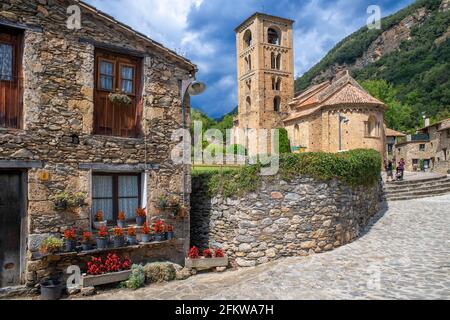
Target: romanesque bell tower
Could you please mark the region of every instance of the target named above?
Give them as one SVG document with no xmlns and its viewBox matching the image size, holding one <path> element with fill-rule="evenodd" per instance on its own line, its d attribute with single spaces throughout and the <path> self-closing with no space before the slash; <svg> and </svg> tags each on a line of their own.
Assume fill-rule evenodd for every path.
<svg viewBox="0 0 450 320">
<path fill-rule="evenodd" d="M 293 34 L 292 28 L 294 21 L 282 18 L 259 13 L 255 13 L 235 29 L 237 46 L 238 86 L 238 102 L 239 106 L 238 127 L 242 129 L 273 129 L 283 127 L 281 119 L 288 113 L 288 105 L 294 97 L 294 85 Z"/>
</svg>

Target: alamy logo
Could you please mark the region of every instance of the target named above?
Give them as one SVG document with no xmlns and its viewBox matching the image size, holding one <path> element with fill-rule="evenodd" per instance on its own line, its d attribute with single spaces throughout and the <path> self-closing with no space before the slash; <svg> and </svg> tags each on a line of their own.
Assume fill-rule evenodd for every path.
<svg viewBox="0 0 450 320">
<path fill-rule="evenodd" d="M 381 7 L 377 5 L 370 5 L 367 9 L 367 14 L 371 14 L 370 15 L 367 20 L 367 26 L 369 30 L 375 30 L 373 29 L 380 30 L 381 28 Z"/>
<path fill-rule="evenodd" d="M 77 30 L 81 29 L 81 10 L 79 6 L 76 5 L 72 5 L 67 8 L 67 14 L 71 16 L 67 19 L 67 28 L 70 30 Z"/>
</svg>

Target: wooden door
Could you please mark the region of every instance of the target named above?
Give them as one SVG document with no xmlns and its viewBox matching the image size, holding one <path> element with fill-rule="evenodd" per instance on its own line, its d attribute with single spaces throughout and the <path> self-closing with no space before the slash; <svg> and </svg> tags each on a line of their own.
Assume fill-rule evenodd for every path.
<svg viewBox="0 0 450 320">
<path fill-rule="evenodd" d="M 22 80 L 21 76 L 22 72 L 22 32 L 0 27 L 0 127 L 15 128 L 21 128 L 22 106 Z"/>
<path fill-rule="evenodd" d="M 21 281 L 21 234 L 22 208 L 23 204 L 22 189 L 22 180 L 20 172 L 0 172 L 0 287 L 6 287 L 19 285 Z"/>
</svg>

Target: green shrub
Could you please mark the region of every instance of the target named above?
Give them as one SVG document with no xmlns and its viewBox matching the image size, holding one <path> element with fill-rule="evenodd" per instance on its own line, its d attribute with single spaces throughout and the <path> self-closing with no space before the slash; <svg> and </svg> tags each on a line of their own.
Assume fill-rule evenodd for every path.
<svg viewBox="0 0 450 320">
<path fill-rule="evenodd" d="M 247 149 L 242 145 L 238 144 L 234 144 L 230 146 L 226 149 L 228 155 L 238 155 L 245 156 L 248 154 Z"/>
<path fill-rule="evenodd" d="M 150 284 L 153 283 L 166 282 L 170 281 L 175 280 L 176 276 L 176 270 L 173 264 L 165 262 L 158 262 L 156 263 L 150 263 L 144 266 L 144 270 L 146 279 L 146 283 Z"/>
<path fill-rule="evenodd" d="M 291 146 L 287 130 L 284 128 L 278 129 L 279 131 L 279 152 L 280 154 L 291 153 Z"/>
<path fill-rule="evenodd" d="M 122 287 L 136 290 L 140 288 L 144 285 L 145 281 L 145 275 L 144 266 L 135 264 L 132 266 L 130 278 L 122 284 Z"/>
<path fill-rule="evenodd" d="M 361 149 L 337 154 L 325 153 L 281 154 L 280 159 L 280 166 L 279 175 L 281 179 L 290 180 L 300 176 L 308 176 L 321 181 L 325 181 L 337 179 L 346 184 L 353 187 L 363 185 L 372 185 L 379 180 L 381 173 L 381 168 L 382 162 L 380 154 L 374 150 Z M 204 190 L 207 190 L 210 196 L 221 195 L 225 197 L 240 196 L 246 193 L 256 191 L 261 184 L 261 177 L 260 173 L 261 165 L 246 166 L 236 170 L 219 172 L 198 172 L 193 174 L 193 180 L 201 185 Z"/>
</svg>

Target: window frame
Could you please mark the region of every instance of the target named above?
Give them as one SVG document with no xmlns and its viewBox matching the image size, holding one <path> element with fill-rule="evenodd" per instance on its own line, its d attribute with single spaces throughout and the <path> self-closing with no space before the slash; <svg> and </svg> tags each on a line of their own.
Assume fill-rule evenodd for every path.
<svg viewBox="0 0 450 320">
<path fill-rule="evenodd" d="M 118 79 L 119 89 L 120 93 L 135 97 L 136 95 L 136 84 L 137 80 L 136 78 L 137 74 L 136 73 L 137 69 L 136 65 L 119 61 L 118 66 L 119 64 L 118 73 Z M 124 79 L 122 76 L 122 68 L 123 66 L 127 67 L 131 67 L 133 70 L 133 79 Z M 130 81 L 132 81 L 132 92 L 130 93 L 122 91 L 122 82 L 123 80 Z"/>
<path fill-rule="evenodd" d="M 138 189 L 138 203 L 141 204 L 143 196 L 142 191 L 142 173 L 118 173 L 98 172 L 94 172 L 92 175 L 92 179 L 97 176 L 106 177 L 112 177 L 112 198 L 94 198 L 93 193 L 93 183 L 91 188 L 92 196 L 92 201 L 99 200 L 112 199 L 112 206 L 113 210 L 112 215 L 113 221 L 108 221 L 108 226 L 116 225 L 117 223 L 119 211 L 119 199 L 133 199 L 137 197 L 119 197 L 119 176 L 128 176 L 137 177 Z M 134 219 L 128 219 L 127 222 L 134 222 Z M 92 212 L 92 216 L 95 216 L 96 212 Z"/>
<path fill-rule="evenodd" d="M 109 59 L 101 57 L 98 57 L 97 64 L 97 90 L 105 92 L 115 92 L 116 90 L 115 86 L 116 82 L 116 61 L 114 60 Z M 113 64 L 113 72 L 112 77 L 113 79 L 112 84 L 112 88 L 111 90 L 105 89 L 101 87 L 101 76 L 104 75 L 109 76 L 111 75 L 102 74 L 101 71 L 101 62 L 104 62 L 102 61 L 108 62 Z"/>
<path fill-rule="evenodd" d="M 5 106 L 3 117 L 0 120 L 0 128 L 11 130 L 21 130 L 23 127 L 23 67 L 24 37 L 24 31 L 20 29 L 4 26 L 0 26 L 0 43 L 7 45 L 12 47 L 12 57 L 11 80 L 4 79 L 0 79 L 0 90 L 6 89 L 13 90 L 13 98 L 11 98 L 13 105 Z M 11 111 L 16 116 L 11 119 Z M 6 94 L 2 97 L 0 94 L 0 98 L 6 99 Z"/>
</svg>

